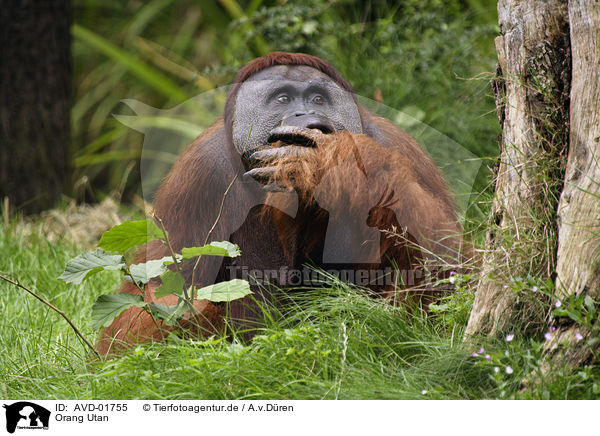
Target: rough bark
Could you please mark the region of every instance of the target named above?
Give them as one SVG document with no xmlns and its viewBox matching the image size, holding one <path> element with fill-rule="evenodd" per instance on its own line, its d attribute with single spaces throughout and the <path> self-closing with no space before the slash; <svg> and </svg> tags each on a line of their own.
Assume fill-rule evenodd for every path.
<svg viewBox="0 0 600 436">
<path fill-rule="evenodd" d="M 69 116 L 70 106 L 69 97 L 71 84 L 70 41 L 71 8 L 69 0 L 3 0 L 0 12 L 0 197 L 8 196 L 11 203 L 26 212 L 35 212 L 53 206 L 63 189 L 66 170 L 66 154 L 69 142 L 70 120 Z"/>
<path fill-rule="evenodd" d="M 558 215 L 559 221 L 559 241 L 557 263 L 557 287 L 563 295 L 586 292 L 595 298 L 600 298 L 600 4 L 583 0 L 571 0 L 569 4 L 573 70 L 570 113 L 571 122 L 570 143 L 564 189 L 560 199 Z"/>
<path fill-rule="evenodd" d="M 571 295 L 588 295 L 598 303 L 600 299 L 600 3 L 586 0 L 570 0 L 569 5 L 569 14 L 572 56 L 572 78 L 570 115 L 571 123 L 569 152 L 564 186 L 558 209 L 559 237 L 558 241 L 556 291 L 558 298 L 565 300 Z M 586 343 L 575 339 L 576 332 L 588 336 L 593 325 L 563 325 L 549 346 L 552 351 L 562 344 Z M 566 359 L 574 363 L 580 363 L 592 357 L 592 347 L 571 347 Z"/>
<path fill-rule="evenodd" d="M 537 294 L 525 296 L 516 292 L 512 278 L 530 275 L 543 278 L 552 277 L 555 266 L 557 231 L 555 221 L 557 204 L 562 183 L 568 127 L 568 103 L 570 60 L 567 3 L 563 0 L 499 0 L 498 11 L 501 34 L 496 40 L 499 63 L 495 88 L 502 131 L 500 162 L 495 180 L 496 190 L 486 241 L 482 275 L 476 295 L 466 334 L 500 334 L 508 328 L 539 328 L 548 314 L 548 304 L 536 304 Z"/>
</svg>

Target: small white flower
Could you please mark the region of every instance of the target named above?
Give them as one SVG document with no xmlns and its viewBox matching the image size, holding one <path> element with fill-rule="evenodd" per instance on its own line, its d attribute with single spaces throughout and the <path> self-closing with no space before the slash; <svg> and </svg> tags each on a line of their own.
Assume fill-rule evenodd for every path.
<svg viewBox="0 0 600 436">
<path fill-rule="evenodd" d="M 577 334 L 576 332 L 575 338 L 579 341 L 583 339 L 583 336 L 578 332 Z"/>
<path fill-rule="evenodd" d="M 491 360 L 491 356 L 488 354 L 486 354 L 485 357 L 485 359 L 490 360 Z"/>
<path fill-rule="evenodd" d="M 509 366 L 507 366 L 505 370 L 505 371 L 507 374 L 511 374 L 513 373 L 513 369 Z"/>
<path fill-rule="evenodd" d="M 499 367 L 494 367 L 494 372 L 497 373 L 499 372 Z"/>
<path fill-rule="evenodd" d="M 534 293 L 538 291 L 538 287 L 537 286 L 533 286 L 532 288 L 532 292 Z"/>
<path fill-rule="evenodd" d="M 556 308 L 559 308 L 562 304 L 560 300 L 557 300 L 554 305 L 555 305 Z"/>
<path fill-rule="evenodd" d="M 551 340 L 553 336 L 550 332 L 546 332 L 544 336 L 547 341 Z"/>
<path fill-rule="evenodd" d="M 455 282 L 455 276 L 450 276 L 449 280 L 450 284 L 454 284 Z"/>
<path fill-rule="evenodd" d="M 508 334 L 505 339 L 506 339 L 507 342 L 509 342 L 513 340 L 514 338 L 514 334 Z"/>
<path fill-rule="evenodd" d="M 427 390 L 422 390 L 421 393 L 423 395 L 427 394 Z"/>
</svg>

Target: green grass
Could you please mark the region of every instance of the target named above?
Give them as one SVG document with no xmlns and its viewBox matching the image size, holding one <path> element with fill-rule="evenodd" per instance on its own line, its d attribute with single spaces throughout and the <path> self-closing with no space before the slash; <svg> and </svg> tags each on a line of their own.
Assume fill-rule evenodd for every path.
<svg viewBox="0 0 600 436">
<path fill-rule="evenodd" d="M 79 378 L 87 372 L 86 351 L 66 322 L 57 314 L 21 290 L 3 281 L 0 284 L 0 368 L 0 396 L 4 398 L 30 397 L 39 398 L 77 397 L 81 394 Z M 110 274 L 93 279 L 85 286 L 69 286 L 57 279 L 64 267 L 65 262 L 78 252 L 74 245 L 57 242 L 50 242 L 44 234 L 41 224 L 34 225 L 30 234 L 25 234 L 22 227 L 18 229 L 15 222 L 8 228 L 4 226 L 0 227 L 0 271 L 16 277 L 26 286 L 36 289 L 38 294 L 66 312 L 72 321 L 78 326 L 86 337 L 93 338 L 94 334 L 88 324 L 92 305 L 98 295 L 112 289 L 118 284 L 118 276 Z"/>
<path fill-rule="evenodd" d="M 453 346 L 441 339 L 433 327 L 421 316 L 409 316 L 405 311 L 353 292 L 344 286 L 295 296 L 293 309 L 288 308 L 286 317 L 270 325 L 248 345 L 217 339 L 192 343 L 180 341 L 148 347 L 140 347 L 127 357 L 100 365 L 98 377 L 93 384 L 95 395 L 124 397 L 174 399 L 358 399 L 414 399 L 423 397 L 422 391 L 426 389 L 428 398 L 474 398 L 486 395 L 480 388 L 486 385 L 486 374 L 471 363 L 466 348 L 458 342 Z M 144 386 L 139 390 L 130 386 Z M 116 393 L 114 386 L 121 386 Z"/>
<path fill-rule="evenodd" d="M 250 343 L 219 338 L 197 341 L 174 338 L 165 343 L 144 344 L 117 358 L 101 362 L 94 361 L 63 319 L 30 296 L 5 282 L 0 282 L 0 397 L 7 399 L 28 398 L 47 399 L 432 399 L 551 398 L 596 398 L 600 390 L 600 372 L 598 367 L 585 367 L 571 373 L 559 366 L 537 384 L 523 388 L 519 383 L 539 371 L 543 339 L 486 340 L 482 343 L 465 343 L 461 339 L 473 297 L 464 289 L 441 302 L 434 314 L 426 315 L 417 308 L 407 310 L 368 296 L 341 283 L 334 283 L 330 288 L 301 291 L 292 294 L 276 309 L 270 311 L 271 319 Z M 67 285 L 56 278 L 69 258 L 87 249 L 64 242 L 50 242 L 38 222 L 27 235 L 14 222 L 8 227 L 0 227 L 0 270 L 14 276 L 67 313 L 88 339 L 94 341 L 96 333 L 89 326 L 91 307 L 97 295 L 115 290 L 120 280 L 117 274 L 101 273 L 78 287 Z M 480 347 L 486 347 L 481 355 L 473 357 Z M 505 373 L 508 365 L 514 370 L 512 374 Z"/>
</svg>

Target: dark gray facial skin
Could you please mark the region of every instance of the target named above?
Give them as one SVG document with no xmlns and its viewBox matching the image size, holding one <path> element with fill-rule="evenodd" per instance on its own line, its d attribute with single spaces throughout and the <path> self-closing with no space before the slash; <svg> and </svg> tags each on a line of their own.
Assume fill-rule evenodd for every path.
<svg viewBox="0 0 600 436">
<path fill-rule="evenodd" d="M 235 148 L 244 156 L 248 156 L 255 150 L 268 146 L 271 133 L 276 127 L 284 125 L 293 126 L 303 129 L 317 129 L 325 133 L 347 130 L 353 133 L 362 133 L 362 124 L 358 109 L 352 95 L 343 89 L 325 74 L 311 67 L 281 65 L 267 68 L 253 75 L 241 85 L 236 100 L 232 135 Z"/>
</svg>

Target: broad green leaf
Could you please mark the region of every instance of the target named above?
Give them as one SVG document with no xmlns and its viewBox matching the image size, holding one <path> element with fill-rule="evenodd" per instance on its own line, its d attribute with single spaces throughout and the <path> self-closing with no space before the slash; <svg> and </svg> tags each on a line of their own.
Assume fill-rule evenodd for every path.
<svg viewBox="0 0 600 436">
<path fill-rule="evenodd" d="M 172 264 L 173 262 L 173 257 L 167 256 L 160 259 L 148 261 L 144 263 L 131 265 L 129 269 L 131 276 L 130 278 L 139 284 L 145 284 L 153 278 L 163 274 L 167 269 L 167 265 Z"/>
<path fill-rule="evenodd" d="M 191 247 L 182 249 L 182 253 L 183 259 L 188 259 L 202 255 L 214 256 L 231 257 L 238 257 L 241 253 L 238 246 L 227 241 L 221 241 L 219 242 L 212 242 L 201 247 Z"/>
<path fill-rule="evenodd" d="M 118 293 L 113 295 L 101 295 L 92 307 L 92 324 L 93 328 L 98 329 L 109 326 L 114 320 L 118 316 L 123 312 L 128 309 L 135 306 L 140 307 L 145 307 L 147 304 L 140 295 L 125 293 Z"/>
<path fill-rule="evenodd" d="M 587 294 L 584 298 L 584 304 L 587 309 L 590 313 L 595 313 L 595 303 L 593 299 L 588 295 Z"/>
<path fill-rule="evenodd" d="M 572 320 L 576 322 L 580 322 L 582 320 L 582 316 L 580 312 L 575 310 L 573 310 L 567 309 L 568 315 Z"/>
<path fill-rule="evenodd" d="M 230 257 L 235 257 L 240 256 L 241 252 L 240 248 L 239 246 L 228 241 L 214 241 L 209 244 L 209 245 L 215 247 L 223 248 L 223 249 L 227 250 L 228 254 L 227 256 Z"/>
<path fill-rule="evenodd" d="M 569 311 L 565 310 L 567 309 L 559 308 L 561 309 L 554 309 L 553 312 L 552 312 L 554 316 L 559 317 L 564 317 L 569 316 Z"/>
<path fill-rule="evenodd" d="M 73 159 L 72 163 L 76 167 L 80 167 L 111 162 L 127 160 L 140 159 L 141 155 L 141 150 L 109 150 L 98 153 L 84 155 Z"/>
<path fill-rule="evenodd" d="M 187 306 L 183 300 L 180 300 L 178 304 L 173 306 L 158 304 L 154 303 L 150 303 L 149 306 L 153 314 L 156 318 L 164 321 L 168 326 L 173 325 L 179 321 L 188 310 Z"/>
<path fill-rule="evenodd" d="M 161 229 L 151 219 L 138 221 L 126 221 L 119 225 L 115 226 L 103 234 L 98 246 L 108 251 L 112 251 L 123 252 L 128 249 L 135 246 L 142 245 L 153 240 L 165 237 Z"/>
<path fill-rule="evenodd" d="M 75 156 L 84 156 L 92 154 L 102 149 L 107 145 L 112 143 L 124 134 L 125 128 L 124 126 L 117 125 L 114 129 L 107 132 L 99 136 L 94 140 L 85 146 L 75 151 Z"/>
<path fill-rule="evenodd" d="M 154 291 L 156 298 L 160 298 L 172 294 L 178 295 L 182 293 L 185 282 L 184 277 L 180 274 L 170 270 L 168 270 L 161 275 L 161 279 L 162 283 L 160 287 Z"/>
<path fill-rule="evenodd" d="M 449 304 L 431 304 L 427 307 L 433 312 L 443 312 L 448 310 L 449 308 Z"/>
<path fill-rule="evenodd" d="M 135 116 L 125 115 L 113 115 L 118 121 L 127 126 L 139 131 L 146 131 L 152 128 L 158 128 L 175 132 L 191 140 L 195 139 L 202 133 L 204 129 L 196 124 L 178 118 L 166 116 L 149 116 L 139 115 Z M 173 155 L 176 159 L 179 156 Z"/>
<path fill-rule="evenodd" d="M 196 299 L 201 300 L 208 300 L 212 302 L 228 302 L 240 299 L 252 293 L 249 282 L 241 279 L 233 279 L 233 280 L 222 282 L 199 289 L 196 294 Z"/>
<path fill-rule="evenodd" d="M 63 273 L 59 278 L 66 282 L 78 284 L 89 277 L 103 270 L 119 270 L 125 268 L 125 261 L 122 255 L 113 255 L 106 253 L 104 250 L 98 249 L 93 252 L 80 255 L 70 260 L 67 264 Z"/>
</svg>

